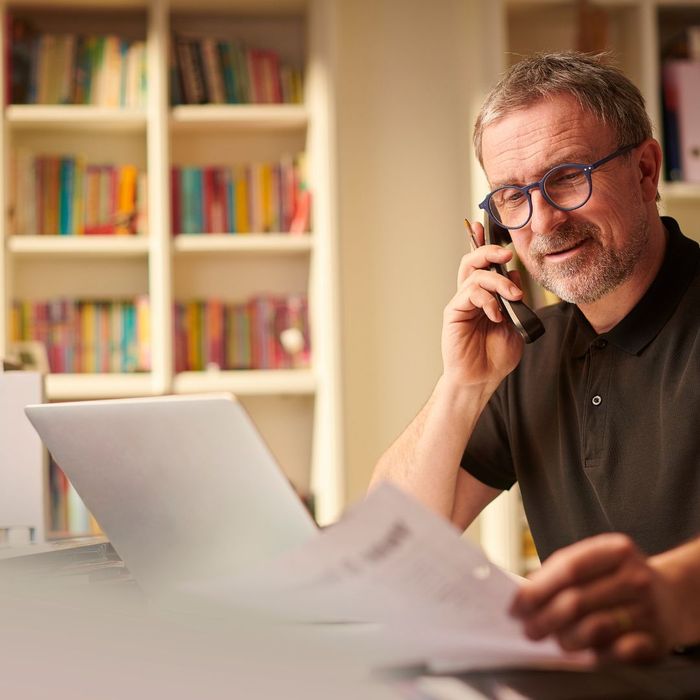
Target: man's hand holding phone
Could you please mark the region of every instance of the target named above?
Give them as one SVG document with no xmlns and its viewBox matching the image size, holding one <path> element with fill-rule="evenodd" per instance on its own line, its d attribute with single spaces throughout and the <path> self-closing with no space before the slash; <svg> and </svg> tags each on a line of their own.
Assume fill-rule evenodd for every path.
<svg viewBox="0 0 700 700">
<path fill-rule="evenodd" d="M 446 307 L 443 316 L 442 351 L 445 378 L 453 380 L 463 385 L 486 385 L 492 392 L 500 381 L 517 366 L 523 351 L 523 340 L 513 324 L 509 322 L 502 311 L 497 295 L 514 302 L 522 300 L 522 292 L 512 279 L 490 268 L 494 265 L 505 265 L 512 257 L 511 251 L 499 245 L 484 245 L 484 228 L 478 223 L 469 227 L 471 251 L 462 258 L 458 273 L 457 291 Z"/>
</svg>

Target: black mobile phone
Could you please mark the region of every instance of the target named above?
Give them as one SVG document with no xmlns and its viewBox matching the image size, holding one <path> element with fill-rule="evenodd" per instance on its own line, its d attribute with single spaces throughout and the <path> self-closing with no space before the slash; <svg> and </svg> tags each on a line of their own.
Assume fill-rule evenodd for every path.
<svg viewBox="0 0 700 700">
<path fill-rule="evenodd" d="M 522 301 L 512 301 L 497 295 L 498 300 L 504 313 L 514 325 L 521 335 L 526 343 L 532 343 L 545 333 L 544 325 L 535 312 Z M 511 242 L 509 231 L 493 222 L 490 217 L 486 215 L 484 225 L 484 244 L 506 245 Z M 490 269 L 508 277 L 505 266 L 498 264 L 491 264 Z"/>
</svg>

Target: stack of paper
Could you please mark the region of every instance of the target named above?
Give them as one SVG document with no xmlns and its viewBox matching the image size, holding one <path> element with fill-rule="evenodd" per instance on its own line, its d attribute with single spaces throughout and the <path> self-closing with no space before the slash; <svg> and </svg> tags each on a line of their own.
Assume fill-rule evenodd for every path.
<svg viewBox="0 0 700 700">
<path fill-rule="evenodd" d="M 366 639 L 379 663 L 396 664 L 426 663 L 441 670 L 546 663 L 589 663 L 588 655 L 564 655 L 553 641 L 534 643 L 524 637 L 520 625 L 506 613 L 519 584 L 510 576 L 491 564 L 480 549 L 461 538 L 458 530 L 392 486 L 382 485 L 320 536 L 259 569 L 242 576 L 188 584 L 187 593 L 214 605 L 295 622 L 376 623 L 366 630 Z"/>
</svg>

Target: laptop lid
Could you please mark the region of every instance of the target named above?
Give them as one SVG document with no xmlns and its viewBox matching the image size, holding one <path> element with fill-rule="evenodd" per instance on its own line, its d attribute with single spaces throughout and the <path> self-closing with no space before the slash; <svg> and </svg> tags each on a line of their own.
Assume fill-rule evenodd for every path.
<svg viewBox="0 0 700 700">
<path fill-rule="evenodd" d="M 30 405 L 24 410 L 58 464 L 63 469 L 138 583 L 150 593 L 168 593 L 184 582 L 240 572 L 307 540 L 317 532 L 316 526 L 240 403 L 230 396 L 181 396 Z"/>
</svg>

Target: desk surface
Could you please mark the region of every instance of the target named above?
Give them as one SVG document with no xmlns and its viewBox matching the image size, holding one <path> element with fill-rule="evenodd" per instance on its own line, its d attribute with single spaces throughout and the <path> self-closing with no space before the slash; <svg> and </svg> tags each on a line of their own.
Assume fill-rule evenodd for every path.
<svg viewBox="0 0 700 700">
<path fill-rule="evenodd" d="M 273 697 L 271 687 L 288 699 L 360 698 L 367 700 L 446 700 L 486 698 L 501 700 L 687 700 L 700 698 L 700 653 L 672 657 L 663 663 L 646 667 L 612 666 L 591 671 L 493 670 L 451 676 L 463 683 L 461 696 L 440 686 L 440 676 L 422 676 L 419 668 L 377 672 L 363 647 L 362 636 L 333 626 L 251 626 L 251 620 L 236 624 L 224 616 L 203 620 L 149 607 L 135 587 L 122 585 L 123 580 L 133 583 L 113 549 L 104 538 L 92 538 L 45 547 L 24 548 L 13 557 L 4 549 L 0 558 L 0 617 L 3 621 L 0 649 L 4 670 L 0 682 L 11 689 L 51 690 L 52 698 L 62 698 L 61 682 L 65 682 L 65 697 L 76 698 L 74 677 L 66 672 L 82 659 L 93 672 L 82 671 L 80 690 L 104 698 L 154 698 L 166 687 L 169 700 L 194 696 L 207 687 L 210 697 L 229 697 L 234 687 L 256 697 Z M 42 674 L 24 673 L 22 664 L 28 653 L 32 659 L 41 661 Z M 116 586 L 80 585 L 97 581 L 120 584 Z M 16 691 L 13 698 L 33 697 Z"/>
<path fill-rule="evenodd" d="M 481 693 L 487 698 L 501 699 L 510 698 L 524 698 L 536 700 L 698 700 L 700 696 L 700 652 L 686 655 L 674 656 L 661 663 L 648 666 L 628 666 L 616 665 L 585 672 L 522 670 L 475 672 L 458 676 L 465 684 Z M 506 694 L 505 688 L 512 694 Z"/>
</svg>

